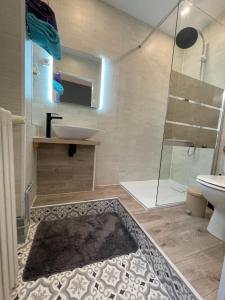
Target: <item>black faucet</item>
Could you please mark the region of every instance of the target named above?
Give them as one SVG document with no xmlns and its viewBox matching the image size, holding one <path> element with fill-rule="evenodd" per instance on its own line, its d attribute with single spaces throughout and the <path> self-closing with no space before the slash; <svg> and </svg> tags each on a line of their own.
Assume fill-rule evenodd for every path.
<svg viewBox="0 0 225 300">
<path fill-rule="evenodd" d="M 57 115 L 59 114 L 55 113 L 46 113 L 46 137 L 49 138 L 51 137 L 51 120 L 56 119 L 64 119 L 61 117 Z"/>
</svg>

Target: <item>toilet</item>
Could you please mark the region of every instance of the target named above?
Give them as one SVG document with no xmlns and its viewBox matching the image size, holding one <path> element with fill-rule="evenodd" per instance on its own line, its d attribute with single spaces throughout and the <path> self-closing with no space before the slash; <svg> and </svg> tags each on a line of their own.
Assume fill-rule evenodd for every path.
<svg viewBox="0 0 225 300">
<path fill-rule="evenodd" d="M 214 206 L 214 211 L 207 228 L 208 231 L 215 236 L 220 239 L 224 241 L 225 241 L 225 176 L 213 175 L 201 175 L 197 177 L 197 181 L 204 197 Z"/>
</svg>

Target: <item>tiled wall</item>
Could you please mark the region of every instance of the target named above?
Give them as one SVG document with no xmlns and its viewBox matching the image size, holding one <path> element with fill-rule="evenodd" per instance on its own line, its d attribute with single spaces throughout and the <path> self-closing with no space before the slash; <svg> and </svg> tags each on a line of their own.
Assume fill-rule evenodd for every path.
<svg viewBox="0 0 225 300">
<path fill-rule="evenodd" d="M 60 113 L 64 117 L 63 122 L 103 129 L 98 138 L 102 144 L 97 149 L 96 178 L 96 184 L 113 184 L 122 181 L 156 179 L 158 175 L 160 158 L 160 154 L 166 110 L 173 42 L 171 38 L 160 32 L 155 33 L 142 49 L 131 52 L 129 51 L 135 47 L 145 38 L 151 28 L 147 25 L 97 0 L 64 0 L 55 0 L 50 3 L 56 14 L 61 38 L 64 46 L 105 58 L 104 73 L 104 79 L 103 106 L 102 110 L 95 110 L 69 104 L 57 104 L 47 103 L 48 110 Z M 45 107 L 40 113 L 43 117 Z"/>
</svg>

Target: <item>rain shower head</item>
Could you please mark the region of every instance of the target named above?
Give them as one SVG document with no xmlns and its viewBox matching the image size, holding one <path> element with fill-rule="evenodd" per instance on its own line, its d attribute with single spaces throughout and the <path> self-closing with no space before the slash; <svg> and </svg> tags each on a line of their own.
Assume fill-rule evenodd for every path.
<svg viewBox="0 0 225 300">
<path fill-rule="evenodd" d="M 187 49 L 193 46 L 196 42 L 198 38 L 199 31 L 196 29 L 192 27 L 187 27 L 185 28 L 184 28 L 177 34 L 176 39 L 176 44 L 179 48 L 183 49 Z"/>
<path fill-rule="evenodd" d="M 176 44 L 179 48 L 183 49 L 187 49 L 193 46 L 196 42 L 198 38 L 198 36 L 200 36 L 202 40 L 202 55 L 206 54 L 205 53 L 205 39 L 203 34 L 200 30 L 196 29 L 193 27 L 186 27 L 179 31 L 179 32 L 176 37 Z"/>
<path fill-rule="evenodd" d="M 191 47 L 195 44 L 198 39 L 198 37 L 199 35 L 202 40 L 202 52 L 200 60 L 201 63 L 200 68 L 200 80 L 203 80 L 204 76 L 204 65 L 206 64 L 207 58 L 207 52 L 208 44 L 206 44 L 205 39 L 203 33 L 199 30 L 198 30 L 193 27 L 186 27 L 179 31 L 179 32 L 176 37 L 176 44 L 179 48 L 183 49 L 187 49 Z"/>
</svg>

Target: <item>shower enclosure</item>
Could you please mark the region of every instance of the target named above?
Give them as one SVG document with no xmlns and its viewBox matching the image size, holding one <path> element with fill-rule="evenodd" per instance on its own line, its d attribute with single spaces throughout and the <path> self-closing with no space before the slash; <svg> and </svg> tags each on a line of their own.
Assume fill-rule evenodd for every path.
<svg viewBox="0 0 225 300">
<path fill-rule="evenodd" d="M 127 106 L 129 110 L 134 108 L 136 112 L 134 120 L 126 119 L 126 122 L 133 131 L 139 132 L 139 140 L 132 140 L 132 144 L 129 148 L 129 153 L 135 163 L 135 171 L 132 163 L 130 173 L 125 178 L 131 180 L 121 180 L 121 185 L 138 201 L 146 208 L 156 207 L 156 199 L 161 151 L 162 139 L 164 131 L 164 124 L 167 106 L 167 101 L 174 46 L 174 41 L 178 11 L 177 4 L 166 16 L 162 16 L 161 20 L 158 25 L 154 28 L 149 27 L 145 37 L 140 45 L 130 52 L 126 58 L 122 57 L 120 62 L 123 72 L 123 65 L 128 65 L 130 71 L 128 81 L 130 85 L 130 89 L 136 97 L 134 97 L 134 103 L 131 103 L 131 97 L 127 94 Z M 125 78 L 122 73 L 121 77 Z"/>
<path fill-rule="evenodd" d="M 155 154 L 155 161 L 159 163 L 157 173 L 155 166 L 151 167 L 156 171 L 146 175 L 146 178 L 121 182 L 122 186 L 142 204 L 147 208 L 151 208 L 163 205 L 174 205 L 184 202 L 186 198 L 186 192 L 188 187 L 196 186 L 196 176 L 206 174 L 223 173 L 222 162 L 223 158 L 221 140 L 224 106 L 225 68 L 225 15 L 210 15 L 211 12 L 206 11 L 190 1 L 181 1 L 176 7 L 153 31 L 145 42 L 149 49 L 158 43 L 158 35 L 163 33 L 167 35 L 173 45 L 173 51 L 167 53 L 168 59 L 171 54 L 171 65 L 167 62 L 168 78 L 162 76 L 160 67 L 156 76 L 161 78 L 161 85 L 158 86 L 161 99 L 154 113 L 160 124 L 155 133 L 160 136 L 159 155 L 159 161 Z M 156 151 L 155 145 L 149 143 L 149 152 Z M 168 82 L 167 93 L 164 100 L 162 92 Z M 149 135 L 156 128 L 149 128 Z"/>
<path fill-rule="evenodd" d="M 197 186 L 196 177 L 199 175 L 222 173 L 221 165 L 217 164 L 219 157 L 221 144 L 220 144 L 223 120 L 224 106 L 225 69 L 222 70 L 220 64 L 224 64 L 225 54 L 225 48 L 224 44 L 225 36 L 225 16 L 212 17 L 206 12 L 188 1 L 182 1 L 180 5 L 176 33 L 173 62 L 170 80 L 169 92 L 162 150 L 160 172 L 158 184 L 157 197 L 156 205 L 173 205 L 185 201 L 187 188 Z M 188 14 L 184 13 L 188 10 Z"/>
<path fill-rule="evenodd" d="M 196 177 L 201 174 L 210 174 L 215 167 L 216 157 L 215 152 L 218 146 L 219 141 L 218 134 L 220 131 L 220 121 L 222 116 L 223 98 L 223 91 L 222 89 L 177 72 L 172 71 L 170 85 L 170 90 L 164 135 L 161 165 L 157 199 L 157 204 L 172 204 L 185 201 L 187 188 L 191 186 L 196 186 Z M 165 194 L 165 184 L 169 186 L 169 194 Z"/>
</svg>

